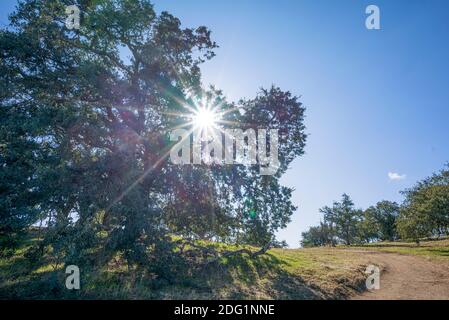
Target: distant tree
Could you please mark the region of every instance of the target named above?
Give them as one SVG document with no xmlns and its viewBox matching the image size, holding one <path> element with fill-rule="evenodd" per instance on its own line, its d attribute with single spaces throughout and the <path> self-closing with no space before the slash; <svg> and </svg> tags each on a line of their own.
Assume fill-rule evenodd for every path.
<svg viewBox="0 0 449 320">
<path fill-rule="evenodd" d="M 322 240 L 320 227 L 318 226 L 311 226 L 308 231 L 302 232 L 301 237 L 302 235 L 301 246 L 304 247 L 310 247 L 323 246 L 324 242 Z"/>
<path fill-rule="evenodd" d="M 397 222 L 397 228 L 400 235 L 401 239 L 408 240 L 413 240 L 419 245 L 421 238 L 427 237 L 432 234 L 432 226 L 428 216 L 424 213 L 413 206 L 410 205 L 405 207 L 401 208 L 399 216 Z"/>
<path fill-rule="evenodd" d="M 364 219 L 367 229 L 374 233 L 372 238 L 377 239 L 384 241 L 393 241 L 398 238 L 398 234 L 396 226 L 396 221 L 399 214 L 399 206 L 397 203 L 388 201 L 382 201 L 373 206 L 372 206 L 365 210 L 364 215 Z"/>
<path fill-rule="evenodd" d="M 368 243 L 379 240 L 379 224 L 368 209 L 360 212 L 361 219 L 357 224 L 357 242 Z"/>
<path fill-rule="evenodd" d="M 402 192 L 406 197 L 401 207 L 396 202 L 386 201 L 381 201 L 363 211 L 354 208 L 354 205 L 348 195 L 344 194 L 341 202 L 334 202 L 332 207 L 325 207 L 319 210 L 324 214 L 324 221 L 330 233 L 336 237 L 338 242 L 349 244 L 378 241 L 393 241 L 400 238 L 414 240 L 419 244 L 421 238 L 430 237 L 438 237 L 449 234 L 449 163 L 444 169 L 421 181 L 411 188 Z M 313 227 L 302 234 L 304 246 L 318 246 L 323 244 L 322 239 L 323 231 L 321 227 Z"/>
<path fill-rule="evenodd" d="M 444 169 L 421 181 L 411 188 L 404 191 L 405 199 L 404 203 L 401 209 L 397 224 L 401 237 L 408 239 L 412 239 L 418 242 L 420 238 L 424 237 L 445 235 L 449 234 L 449 163 Z"/>
<path fill-rule="evenodd" d="M 348 245 L 352 244 L 357 241 L 358 233 L 358 226 L 362 218 L 360 210 L 355 209 L 354 204 L 347 194 L 343 194 L 341 202 L 334 202 L 332 207 L 325 207 L 319 210 L 324 214 L 324 222 L 329 225 L 331 229 L 336 235 L 339 240 L 345 244 Z"/>
<path fill-rule="evenodd" d="M 335 244 L 335 240 L 330 228 L 326 223 L 320 222 L 320 225 L 315 227 L 310 227 L 309 230 L 302 233 L 302 237 L 301 244 L 303 247 L 307 247 L 326 246 Z"/>
</svg>

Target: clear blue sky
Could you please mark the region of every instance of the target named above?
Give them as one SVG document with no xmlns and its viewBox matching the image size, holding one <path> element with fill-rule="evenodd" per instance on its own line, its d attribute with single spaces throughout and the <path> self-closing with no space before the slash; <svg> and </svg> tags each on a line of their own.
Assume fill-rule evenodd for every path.
<svg viewBox="0 0 449 320">
<path fill-rule="evenodd" d="M 279 0 L 275 1 L 253 0 L 226 1 L 210 0 L 155 0 L 157 11 L 166 10 L 179 17 L 185 26 L 207 25 L 212 31 L 212 37 L 221 46 L 214 59 L 203 66 L 204 83 L 217 85 L 231 100 L 254 97 L 260 87 L 275 84 L 300 96 L 307 109 L 306 125 L 309 136 L 305 155 L 295 161 L 283 179 L 283 183 L 296 189 L 292 198 L 299 207 L 287 229 L 279 233 L 279 238 L 287 240 L 291 247 L 298 247 L 300 233 L 320 221 L 319 208 L 330 204 L 345 192 L 349 194 L 358 206 L 364 208 L 382 199 L 401 201 L 400 191 L 441 168 L 449 159 L 449 40 L 449 0 L 368 1 L 344 0 L 316 1 Z M 370 4 L 379 5 L 381 12 L 381 30 L 366 30 L 365 25 L 365 7 Z M 6 16 L 14 6 L 14 0 L 2 0 L 0 4 L 0 25 L 6 24 Z M 387 176 L 389 172 L 407 176 L 401 180 L 392 180 Z"/>
</svg>

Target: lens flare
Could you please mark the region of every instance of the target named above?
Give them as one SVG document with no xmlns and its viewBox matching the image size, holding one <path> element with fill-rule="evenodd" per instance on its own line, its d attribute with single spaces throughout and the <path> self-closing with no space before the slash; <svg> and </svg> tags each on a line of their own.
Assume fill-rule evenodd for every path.
<svg viewBox="0 0 449 320">
<path fill-rule="evenodd" d="M 192 120 L 194 128 L 198 129 L 207 130 L 216 127 L 218 119 L 218 115 L 213 110 L 205 108 L 198 108 L 200 109 L 196 110 Z"/>
</svg>

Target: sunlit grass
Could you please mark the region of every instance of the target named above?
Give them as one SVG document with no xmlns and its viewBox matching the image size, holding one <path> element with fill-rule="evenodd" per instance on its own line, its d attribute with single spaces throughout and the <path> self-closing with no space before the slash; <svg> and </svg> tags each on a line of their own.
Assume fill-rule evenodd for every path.
<svg viewBox="0 0 449 320">
<path fill-rule="evenodd" d="M 425 241 L 421 241 L 419 245 L 414 242 L 381 242 L 363 245 L 364 246 L 354 246 L 349 248 L 354 248 L 368 250 L 374 250 L 384 252 L 389 252 L 403 254 L 409 254 L 427 257 L 433 259 L 449 261 L 449 239 L 445 238 L 441 239 L 431 240 Z"/>
</svg>

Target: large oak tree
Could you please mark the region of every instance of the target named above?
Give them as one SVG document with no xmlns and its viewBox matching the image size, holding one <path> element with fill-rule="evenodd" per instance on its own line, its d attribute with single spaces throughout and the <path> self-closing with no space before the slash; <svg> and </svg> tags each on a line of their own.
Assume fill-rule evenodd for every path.
<svg viewBox="0 0 449 320">
<path fill-rule="evenodd" d="M 201 81 L 200 64 L 214 56 L 215 44 L 207 27 L 183 28 L 179 20 L 165 11 L 158 15 L 148 0 L 100 0 L 94 1 L 28 0 L 21 2 L 10 18 L 10 26 L 0 31 L 0 194 L 0 230 L 2 237 L 11 238 L 40 220 L 47 227 L 42 247 L 51 245 L 64 262 L 103 264 L 118 252 L 123 254 L 131 266 L 144 266 L 157 273 L 169 272 L 176 259 L 187 255 L 185 245 L 188 240 L 192 250 L 195 239 L 218 240 L 236 243 L 247 243 L 266 247 L 275 242 L 275 231 L 286 226 L 295 208 L 291 201 L 291 189 L 280 185 L 279 179 L 293 159 L 302 154 L 306 137 L 304 133 L 304 109 L 296 97 L 275 87 L 262 91 L 255 99 L 231 103 L 216 89 L 203 91 Z M 169 130 L 183 125 L 185 119 L 178 115 L 186 112 L 185 106 L 194 106 L 195 97 L 208 99 L 225 111 L 223 127 L 278 129 L 280 168 L 274 176 L 260 176 L 257 168 L 240 166 L 174 165 L 166 157 L 173 144 L 168 138 Z M 68 30 L 65 25 L 65 7 L 74 4 L 81 9 L 81 22 L 79 30 Z"/>
</svg>

